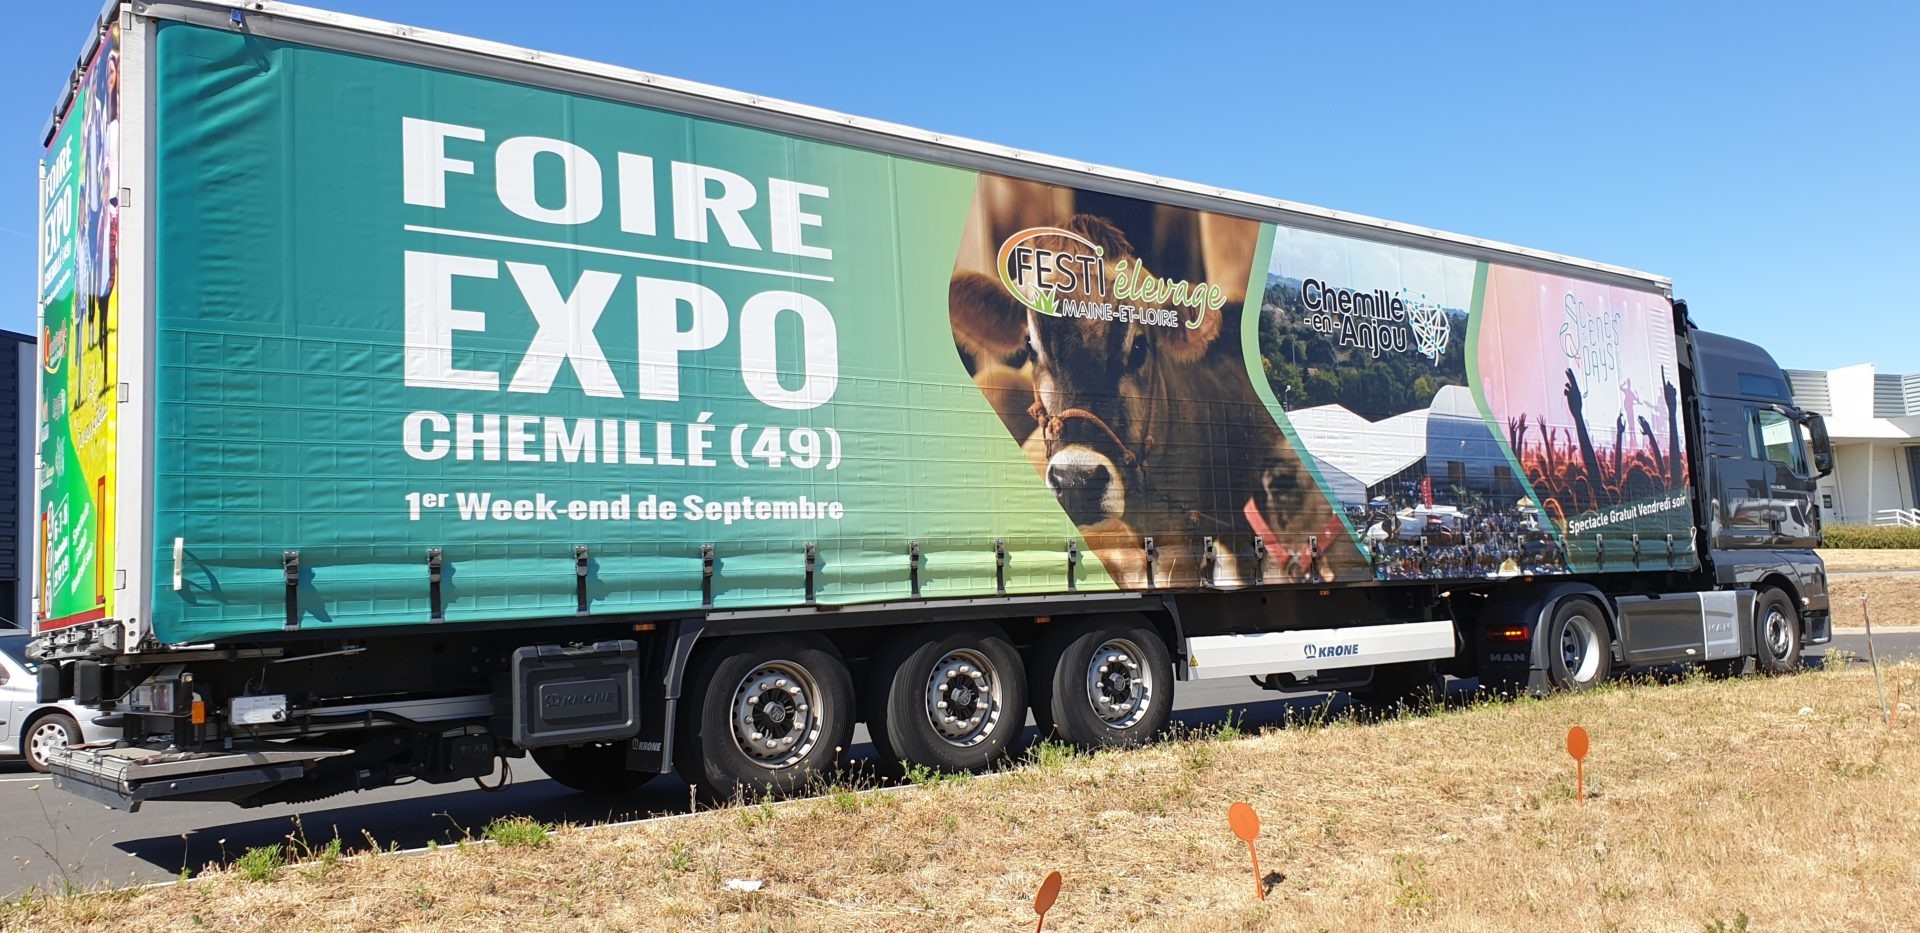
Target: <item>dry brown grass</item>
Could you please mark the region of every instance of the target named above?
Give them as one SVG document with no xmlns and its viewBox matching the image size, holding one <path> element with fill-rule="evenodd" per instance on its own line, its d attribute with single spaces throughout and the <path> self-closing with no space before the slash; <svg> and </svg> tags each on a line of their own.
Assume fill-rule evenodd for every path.
<svg viewBox="0 0 1920 933">
<path fill-rule="evenodd" d="M 1857 666 L 1778 679 L 1613 686 L 1590 694 L 1478 706 L 1377 724 L 1309 723 L 1233 741 L 1210 735 L 1091 758 L 1059 754 L 1004 777 L 718 811 L 678 820 L 588 831 L 562 828 L 536 848 L 473 844 L 417 856 L 376 855 L 281 869 L 275 882 L 248 881 L 230 869 L 179 886 L 105 895 L 36 899 L 0 914 L 5 927 L 108 930 L 249 929 L 754 929 L 864 931 L 1031 928 L 1030 897 L 1047 870 L 1060 869 L 1066 882 L 1049 929 L 1437 929 L 1668 930 L 1737 929 L 1749 917 L 1753 929 L 1902 929 L 1920 917 L 1920 808 L 1913 805 L 1920 735 L 1880 723 L 1871 675 Z M 1264 819 L 1260 865 L 1278 876 L 1265 903 L 1255 902 L 1245 849 L 1228 831 L 1224 812 L 1235 799 L 1249 800 Z M 1578 804 L 1563 735 L 1576 722 L 1593 733 L 1587 804 Z M 765 881 L 759 893 L 726 892 L 730 877 Z M 1920 665 L 1891 669 L 1913 697 Z"/>
<path fill-rule="evenodd" d="M 1875 629 L 1920 626 L 1920 572 L 1880 575 L 1831 578 L 1829 585 L 1830 606 L 1835 628 L 1858 629 L 1865 625 L 1860 597 L 1865 596 Z"/>
<path fill-rule="evenodd" d="M 1886 549 L 1823 549 L 1818 552 L 1831 573 L 1866 571 L 1920 571 L 1920 550 Z"/>
</svg>

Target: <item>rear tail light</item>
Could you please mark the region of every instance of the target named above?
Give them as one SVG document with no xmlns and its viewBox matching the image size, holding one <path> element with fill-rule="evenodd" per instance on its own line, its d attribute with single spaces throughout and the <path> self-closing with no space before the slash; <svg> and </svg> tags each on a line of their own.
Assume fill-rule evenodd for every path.
<svg viewBox="0 0 1920 933">
<path fill-rule="evenodd" d="M 1531 636 L 1530 628 L 1524 626 L 1505 626 L 1489 630 L 1489 639 L 1493 641 L 1516 642 L 1528 641 Z"/>
</svg>

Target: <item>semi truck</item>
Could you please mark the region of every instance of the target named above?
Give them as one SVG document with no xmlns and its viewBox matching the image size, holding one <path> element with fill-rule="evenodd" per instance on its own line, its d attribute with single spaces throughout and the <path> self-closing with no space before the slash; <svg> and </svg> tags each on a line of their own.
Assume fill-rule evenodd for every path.
<svg viewBox="0 0 1920 933">
<path fill-rule="evenodd" d="M 1345 691 L 1378 705 L 1430 698 L 1449 675 L 1517 691 L 1585 690 L 1633 667 L 1700 663 L 1718 675 L 1789 671 L 1831 632 L 1813 484 L 1833 463 L 1821 417 L 1794 407 L 1783 372 L 1761 347 L 1699 329 L 1665 277 L 1522 247 L 1024 151 L 613 66 L 276 2 L 116 1 L 106 7 L 46 128 L 41 183 L 38 579 L 33 642 L 42 699 L 78 701 L 122 737 L 53 754 L 57 786 L 131 811 L 152 800 L 293 803 L 405 781 L 477 781 L 524 755 L 563 785 L 617 793 L 674 770 L 709 798 L 800 788 L 841 761 L 863 721 L 881 763 L 956 771 L 994 767 L 1028 726 L 1083 747 L 1139 743 L 1165 730 L 1179 682 L 1243 676 L 1272 689 Z"/>
</svg>

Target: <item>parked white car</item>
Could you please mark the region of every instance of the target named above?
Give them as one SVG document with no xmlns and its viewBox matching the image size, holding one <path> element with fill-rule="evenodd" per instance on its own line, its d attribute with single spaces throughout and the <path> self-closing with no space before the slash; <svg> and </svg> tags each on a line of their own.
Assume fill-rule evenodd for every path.
<svg viewBox="0 0 1920 933">
<path fill-rule="evenodd" d="M 43 773 L 48 770 L 47 757 L 50 750 L 60 746 L 119 738 L 119 730 L 93 725 L 91 719 L 97 713 L 68 701 L 48 704 L 37 701 L 37 663 L 25 656 L 28 632 L 0 633 L 0 756 L 22 755 L 32 769 Z"/>
</svg>

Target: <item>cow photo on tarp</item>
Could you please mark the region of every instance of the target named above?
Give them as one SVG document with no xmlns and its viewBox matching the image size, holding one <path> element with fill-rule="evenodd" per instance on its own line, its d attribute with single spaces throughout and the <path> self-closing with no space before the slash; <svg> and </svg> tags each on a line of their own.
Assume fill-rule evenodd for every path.
<svg viewBox="0 0 1920 933">
<path fill-rule="evenodd" d="M 950 318 L 961 359 L 1037 472 L 1112 577 L 1128 588 L 1320 581 L 1365 577 L 1366 565 L 1339 517 L 1251 384 L 1241 342 L 1243 306 L 1261 228 L 1257 222 L 1068 188 L 984 175 L 978 181 L 950 287 Z"/>
</svg>

